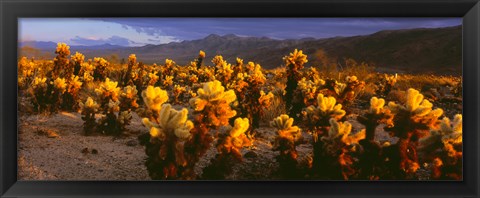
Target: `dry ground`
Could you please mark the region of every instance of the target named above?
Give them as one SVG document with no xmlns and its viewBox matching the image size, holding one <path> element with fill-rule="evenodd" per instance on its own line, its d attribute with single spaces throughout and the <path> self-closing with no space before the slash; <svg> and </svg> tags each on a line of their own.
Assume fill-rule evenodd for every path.
<svg viewBox="0 0 480 198">
<path fill-rule="evenodd" d="M 145 156 L 143 146 L 139 145 L 137 137 L 148 130 L 141 124 L 141 120 L 135 113 L 131 124 L 125 134 L 119 137 L 106 136 L 101 134 L 87 136 L 83 135 L 82 126 L 83 122 L 79 113 L 60 112 L 60 113 L 48 116 L 44 115 L 24 115 L 20 116 L 18 156 L 18 180 L 150 180 L 148 173 L 144 165 Z M 276 179 L 278 164 L 275 160 L 276 152 L 272 151 L 272 143 L 275 137 L 275 130 L 264 124 L 258 131 L 254 145 L 243 150 L 244 162 L 235 166 L 233 173 L 226 179 L 239 180 L 263 180 Z M 196 172 L 200 175 L 202 170 L 216 154 L 215 148 L 213 146 L 196 166 Z M 304 160 L 313 151 L 310 143 L 298 145 L 299 160 Z M 388 139 L 388 135 L 379 128 L 377 139 L 384 140 Z M 355 122 L 353 116 L 348 118 L 354 125 L 354 131 L 358 131 L 362 126 Z M 309 133 L 302 133 L 307 142 L 311 140 Z"/>
</svg>

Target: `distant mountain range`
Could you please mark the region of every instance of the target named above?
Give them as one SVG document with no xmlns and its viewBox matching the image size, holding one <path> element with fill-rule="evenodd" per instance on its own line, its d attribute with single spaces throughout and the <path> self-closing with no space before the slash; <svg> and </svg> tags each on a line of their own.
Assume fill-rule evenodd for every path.
<svg viewBox="0 0 480 198">
<path fill-rule="evenodd" d="M 368 35 L 348 37 L 339 37 L 320 39 L 310 38 L 282 40 L 278 40 L 265 37 L 243 37 L 231 34 L 221 36 L 213 34 L 202 39 L 155 45 L 147 45 L 140 47 L 125 47 L 106 44 L 97 46 L 71 46 L 72 53 L 78 51 L 84 54 L 89 58 L 98 57 L 109 57 L 114 56 L 124 58 L 133 53 L 137 55 L 138 60 L 147 63 L 163 63 L 166 58 L 173 59 L 177 64 L 185 65 L 197 57 L 199 51 L 203 49 L 207 53 L 206 63 L 210 65 L 210 60 L 216 55 L 220 54 L 229 62 L 234 63 L 236 57 L 243 58 L 244 62 L 251 61 L 257 62 L 266 68 L 274 68 L 283 65 L 282 57 L 288 54 L 295 49 L 302 49 L 308 56 L 309 61 L 306 66 L 319 65 L 316 55 L 318 51 L 323 50 L 327 56 L 341 61 L 345 58 L 352 58 L 360 62 L 373 63 L 380 71 L 395 72 L 451 74 L 457 75 L 461 74 L 462 52 L 462 30 L 461 26 L 441 28 L 427 28 L 400 30 L 387 30 Z M 53 58 L 56 44 L 52 42 L 26 42 L 19 44 L 21 55 Z"/>
</svg>

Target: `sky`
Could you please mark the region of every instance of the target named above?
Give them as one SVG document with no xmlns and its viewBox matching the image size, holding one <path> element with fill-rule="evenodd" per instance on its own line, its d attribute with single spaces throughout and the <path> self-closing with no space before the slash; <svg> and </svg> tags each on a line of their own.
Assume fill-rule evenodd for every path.
<svg viewBox="0 0 480 198">
<path fill-rule="evenodd" d="M 108 44 L 124 46 L 141 46 L 149 44 L 160 44 L 190 40 L 200 39 L 212 34 L 222 35 L 233 34 L 240 36 L 267 37 L 275 39 L 297 39 L 309 37 L 318 38 L 326 38 L 340 36 L 350 36 L 371 34 L 383 30 L 407 29 L 416 28 L 434 28 L 461 25 L 463 18 L 19 18 L 19 42 L 32 41 L 41 41 L 64 42 L 70 45 L 82 45 L 86 46 Z"/>
</svg>

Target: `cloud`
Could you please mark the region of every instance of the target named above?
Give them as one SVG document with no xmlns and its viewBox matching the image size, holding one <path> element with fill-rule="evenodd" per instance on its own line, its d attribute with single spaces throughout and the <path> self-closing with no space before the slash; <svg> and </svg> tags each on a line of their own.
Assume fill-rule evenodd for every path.
<svg viewBox="0 0 480 198">
<path fill-rule="evenodd" d="M 319 38 L 323 38 L 335 36 L 349 36 L 370 34 L 383 30 L 387 30 L 413 28 L 430 28 L 452 26 L 461 24 L 461 18 L 283 18 L 279 19 L 267 18 L 99 18 L 103 21 L 120 24 L 123 28 L 135 30 L 136 32 L 146 34 L 152 39 L 157 39 L 161 37 L 169 38 L 173 41 L 177 40 L 189 40 L 200 39 L 210 34 L 216 34 L 220 35 L 233 34 L 259 37 L 264 36 L 281 39 L 295 39 L 304 36 Z"/>
<path fill-rule="evenodd" d="M 90 37 L 86 37 L 74 36 L 76 37 L 70 39 L 70 41 L 77 45 L 87 45 L 85 46 L 100 45 L 107 44 L 125 46 L 130 46 L 128 45 L 132 44 L 136 43 L 126 38 L 121 37 L 117 36 L 113 36 L 109 38 L 105 39 Z"/>
</svg>

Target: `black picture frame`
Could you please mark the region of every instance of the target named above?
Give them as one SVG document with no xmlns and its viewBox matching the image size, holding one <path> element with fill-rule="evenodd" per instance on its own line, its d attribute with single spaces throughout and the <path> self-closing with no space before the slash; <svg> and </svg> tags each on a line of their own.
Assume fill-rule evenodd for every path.
<svg viewBox="0 0 480 198">
<path fill-rule="evenodd" d="M 480 174 L 479 149 L 480 77 L 480 4 L 478 0 L 319 0 L 284 1 L 276 0 L 246 1 L 236 0 L 232 1 L 209 0 L 196 1 L 190 0 L 135 1 L 131 0 L 110 1 L 76 0 L 0 0 L 0 24 L 1 30 L 0 45 L 0 112 L 0 197 L 144 197 L 148 196 L 177 197 L 197 196 L 202 197 L 319 197 L 479 197 L 479 178 Z M 80 181 L 67 182 L 53 181 L 17 181 L 17 94 L 17 21 L 18 17 L 463 17 L 463 70 L 464 90 L 463 94 L 464 136 L 464 181 L 300 181 L 146 181 L 136 182 Z"/>
</svg>

